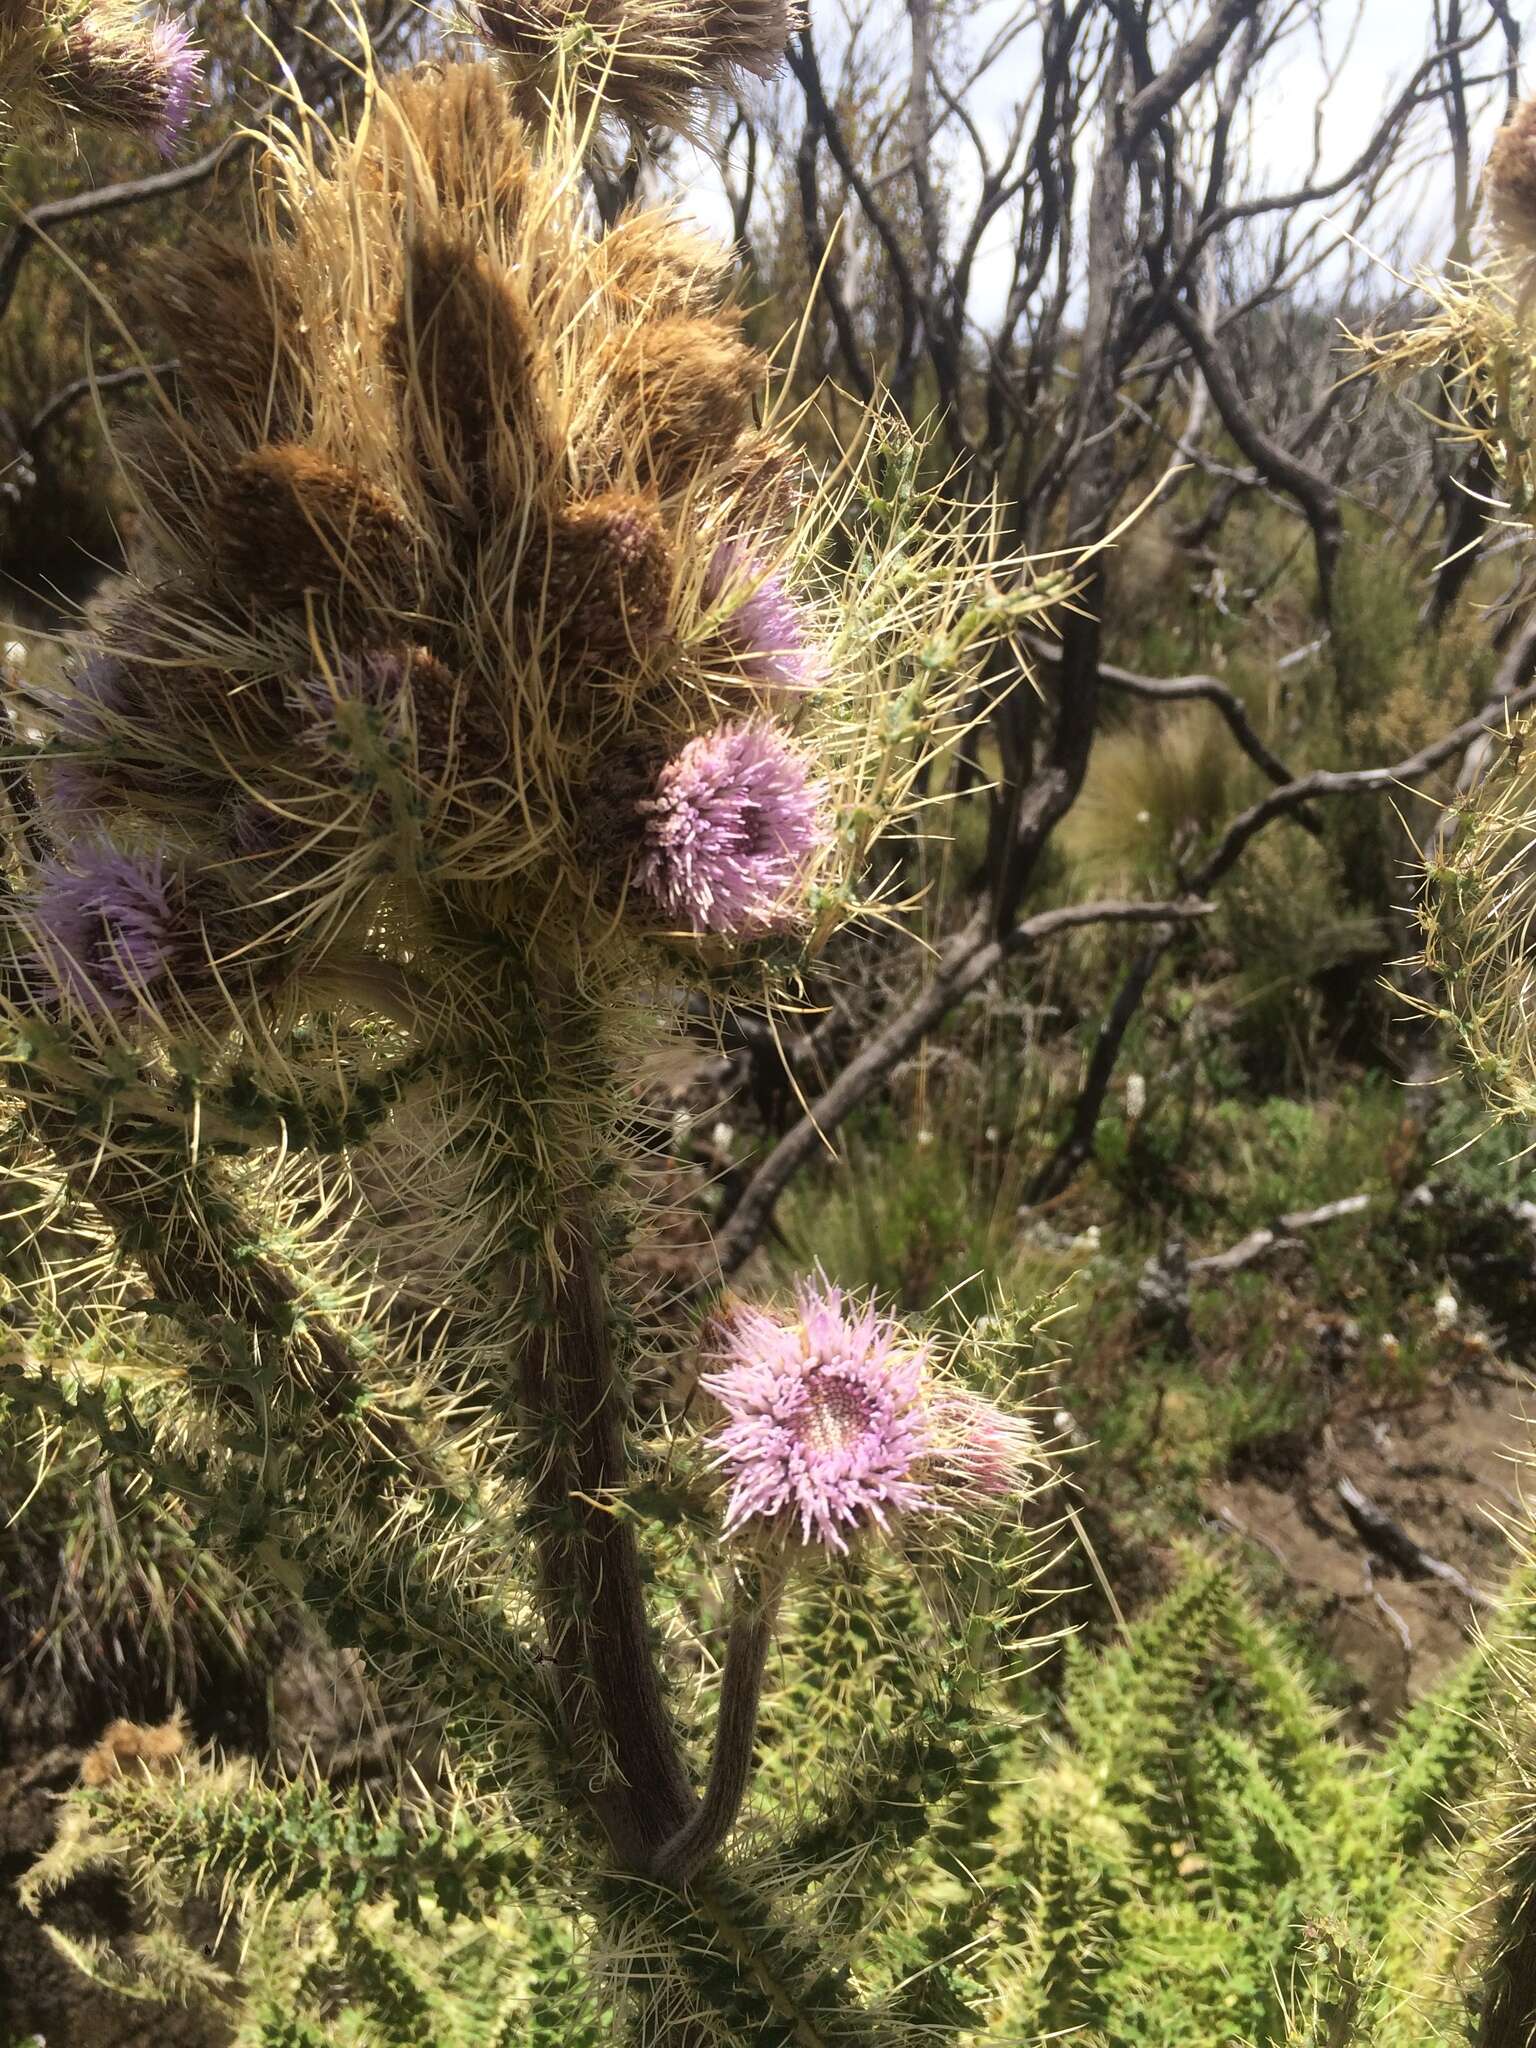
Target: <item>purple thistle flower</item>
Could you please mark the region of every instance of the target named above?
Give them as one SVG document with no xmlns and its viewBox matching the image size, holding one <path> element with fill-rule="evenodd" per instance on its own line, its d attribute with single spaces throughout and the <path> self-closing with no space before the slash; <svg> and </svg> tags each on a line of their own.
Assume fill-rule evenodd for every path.
<svg viewBox="0 0 1536 2048">
<path fill-rule="evenodd" d="M 938 1504 L 919 1475 L 937 1446 L 925 1388 L 926 1352 L 869 1305 L 847 1305 L 842 1291 L 820 1279 L 801 1283 L 793 1321 L 747 1306 L 736 1311 L 727 1327 L 722 1370 L 705 1376 L 701 1383 L 723 1406 L 727 1418 L 714 1437 L 718 1464 L 730 1475 L 731 1491 L 725 1526 L 728 1533 L 752 1518 L 763 1518 L 786 1532 L 797 1526 L 801 1542 L 847 1551 L 847 1533 L 888 1524 L 889 1515 L 937 1511 Z"/>
<path fill-rule="evenodd" d="M 89 656 L 73 671 L 67 693 L 46 692 L 40 700 L 54 717 L 58 741 L 70 757 L 67 765 L 80 771 L 82 776 L 95 773 L 121 722 L 131 715 L 134 706 L 123 664 L 114 657 L 98 653 Z"/>
<path fill-rule="evenodd" d="M 656 794 L 641 805 L 647 823 L 637 881 L 670 914 L 697 932 L 729 933 L 770 925 L 827 840 L 825 784 L 811 779 L 805 762 L 781 731 L 765 721 L 728 726 L 693 740 L 661 772 Z"/>
<path fill-rule="evenodd" d="M 38 692 L 37 702 L 53 719 L 55 744 L 45 759 L 41 793 L 46 820 L 55 840 L 82 840 L 111 827 L 105 821 L 137 800 L 152 799 L 180 810 L 217 803 L 224 796 L 224 782 L 191 766 L 175 747 L 176 707 L 169 685 L 115 657 L 98 652 L 89 655 L 73 672 L 67 691 Z"/>
<path fill-rule="evenodd" d="M 62 736 L 87 744 L 99 744 L 112 721 L 130 716 L 139 706 L 130 688 L 124 664 L 114 656 L 98 652 L 89 654 L 73 673 L 68 694 L 58 700 L 58 726 Z"/>
<path fill-rule="evenodd" d="M 67 691 L 43 690 L 36 693 L 36 702 L 53 720 L 57 748 L 44 758 L 40 795 L 45 821 L 54 839 L 78 839 L 98 827 L 104 814 L 122 803 L 124 793 L 111 785 L 106 770 L 116 724 L 129 710 L 123 665 L 112 657 L 93 653 L 74 669 Z"/>
<path fill-rule="evenodd" d="M 825 671 L 821 653 L 812 640 L 803 611 L 791 595 L 780 571 L 767 571 L 739 540 L 724 540 L 716 547 L 705 575 L 702 594 L 707 605 L 716 605 L 733 586 L 746 585 L 746 592 L 734 606 L 724 624 L 724 635 L 748 677 L 765 687 L 798 690 L 812 688 L 823 680 Z"/>
<path fill-rule="evenodd" d="M 40 868 L 28 918 L 40 965 L 65 996 L 85 1010 L 113 1013 L 134 1009 L 173 979 L 198 943 L 198 929 L 189 919 L 182 878 L 168 874 L 162 854 L 131 854 L 105 843 L 73 849 L 69 860 L 51 860 Z"/>
<path fill-rule="evenodd" d="M 47 761 L 40 791 L 43 818 L 54 840 L 75 839 L 100 827 L 105 816 L 124 801 L 123 794 L 108 781 L 98 761 L 65 756 Z"/>
<path fill-rule="evenodd" d="M 201 80 L 202 55 L 191 43 L 190 33 L 179 23 L 162 17 L 150 29 L 147 49 L 152 70 L 163 84 L 164 97 L 159 119 L 151 135 L 163 157 L 173 157 L 190 112 L 193 94 Z"/>
<path fill-rule="evenodd" d="M 62 35 L 47 81 L 64 111 L 83 121 L 140 135 L 153 142 L 165 157 L 174 154 L 201 71 L 202 55 L 192 46 L 189 31 L 178 22 L 162 17 L 147 27 L 100 14 L 85 4 Z"/>
</svg>

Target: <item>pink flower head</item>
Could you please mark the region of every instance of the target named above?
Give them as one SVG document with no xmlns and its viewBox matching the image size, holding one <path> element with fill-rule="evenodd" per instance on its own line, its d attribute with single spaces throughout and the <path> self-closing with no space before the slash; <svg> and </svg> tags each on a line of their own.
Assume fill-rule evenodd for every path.
<svg viewBox="0 0 1536 2048">
<path fill-rule="evenodd" d="M 1038 1447 L 1030 1424 L 964 1388 L 943 1388 L 933 1396 L 930 1415 L 936 1444 L 935 1460 L 941 1480 L 964 1495 L 999 1502 L 1025 1492 L 1032 1468 L 1038 1463 Z"/>
<path fill-rule="evenodd" d="M 765 721 L 727 726 L 691 741 L 661 772 L 656 794 L 642 805 L 646 821 L 637 881 L 667 913 L 697 932 L 731 933 L 772 924 L 826 842 L 825 785 L 811 778 L 806 762 L 780 730 Z"/>
<path fill-rule="evenodd" d="M 60 697 L 48 692 L 42 701 L 55 716 L 59 751 L 48 763 L 42 795 L 53 832 L 73 837 L 89 831 L 113 805 L 115 793 L 111 788 L 106 766 L 123 721 L 130 709 L 123 665 L 112 657 L 96 654 L 86 659 L 74 673 L 70 690 Z"/>
<path fill-rule="evenodd" d="M 926 1352 L 872 1306 L 848 1304 L 841 1290 L 819 1279 L 801 1284 L 792 1321 L 749 1306 L 736 1311 L 728 1327 L 720 1371 L 705 1376 L 702 1384 L 724 1407 L 726 1420 L 715 1436 L 718 1463 L 731 1477 L 727 1532 L 756 1517 L 798 1531 L 801 1541 L 847 1551 L 847 1533 L 875 1524 L 885 1528 L 890 1515 L 934 1511 L 936 1504 L 918 1474 L 936 1446 L 925 1392 Z"/>
<path fill-rule="evenodd" d="M 119 129 L 146 137 L 167 157 L 174 153 L 201 73 L 202 56 L 192 45 L 186 27 L 165 17 L 147 26 L 97 16 L 88 5 L 81 8 L 60 41 L 48 80 L 62 107 L 77 118 L 102 127 Z"/>
<path fill-rule="evenodd" d="M 825 666 L 808 629 L 806 618 L 778 571 L 766 571 L 739 540 L 724 540 L 716 547 L 703 583 L 704 601 L 712 607 L 736 584 L 746 588 L 724 623 L 724 633 L 745 672 L 763 687 L 796 690 L 812 688 L 822 680 Z"/>
<path fill-rule="evenodd" d="M 72 849 L 69 859 L 48 861 L 40 870 L 29 917 L 40 963 L 50 981 L 79 1008 L 117 1014 L 147 1001 L 200 951 L 200 926 L 190 913 L 182 877 L 168 873 L 161 854 L 134 854 L 104 843 Z"/>
<path fill-rule="evenodd" d="M 190 112 L 193 95 L 201 79 L 202 55 L 192 44 L 188 30 L 179 23 L 163 17 L 151 27 L 148 39 L 148 56 L 153 75 L 160 81 L 163 96 L 151 138 L 165 158 L 173 156 Z"/>
</svg>

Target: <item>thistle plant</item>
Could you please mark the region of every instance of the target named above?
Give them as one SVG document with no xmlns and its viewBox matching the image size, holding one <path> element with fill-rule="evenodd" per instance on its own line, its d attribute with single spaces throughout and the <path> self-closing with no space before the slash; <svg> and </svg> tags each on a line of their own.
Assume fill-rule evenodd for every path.
<svg viewBox="0 0 1536 2048">
<path fill-rule="evenodd" d="M 135 0 L 7 0 L 0 8 L 0 141 L 7 132 L 68 132 L 78 128 L 112 131 L 148 142 L 168 157 L 174 153 L 198 88 L 202 61 L 185 27 L 171 15 L 147 16 Z"/>
<path fill-rule="evenodd" d="M 688 127 L 695 117 L 700 96 L 777 72 L 790 34 L 804 18 L 792 0 L 590 0 L 571 6 L 560 0 L 475 0 L 469 25 L 497 50 L 519 103 L 529 111 L 562 104 L 598 116 L 612 116 L 635 127 Z"/>
<path fill-rule="evenodd" d="M 233 1567 L 362 1651 L 382 1692 L 436 1741 L 465 1824 L 528 1844 L 527 1884 L 592 1945 L 591 1992 L 644 2039 L 898 2042 L 912 2031 L 896 1997 L 869 1996 L 796 1910 L 795 1816 L 753 1801 L 768 1662 L 828 1569 L 894 1557 L 928 1597 L 927 1655 L 958 1627 L 983 1680 L 1006 1684 L 1034 1547 L 1017 1510 L 1045 1479 L 1013 1345 L 922 1335 L 809 1279 L 793 1307 L 726 1302 L 696 1332 L 705 1374 L 684 1418 L 648 1393 L 687 1335 L 637 1288 L 627 1250 L 644 1227 L 640 1072 L 677 998 L 796 1000 L 807 956 L 871 903 L 871 847 L 960 723 L 972 663 L 1054 595 L 999 554 L 990 518 L 925 483 L 921 451 L 878 414 L 830 482 L 809 473 L 728 292 L 728 263 L 665 209 L 633 212 L 600 233 L 582 194 L 587 123 L 556 93 L 534 126 L 522 71 L 455 61 L 394 81 L 370 75 L 351 125 L 333 134 L 304 111 L 268 139 L 242 234 L 199 232 L 145 284 L 142 311 L 179 373 L 119 451 L 136 510 L 134 560 L 81 629 L 68 681 L 17 703 L 37 806 L 11 852 L 4 1002 L 20 1164 L 39 1192 L 17 1250 L 27 1305 L 11 1398 L 40 1428 L 93 1432 L 112 1458 L 176 1499 Z M 750 69 L 770 25 L 710 10 L 711 49 Z M 44 1220 L 80 1209 L 92 1218 L 88 1253 L 62 1268 L 41 1255 Z M 682 88 L 710 69 L 626 11 Z M 241 1865 L 239 1908 L 260 1924 L 263 1872 Z M 967 1766 L 960 1750 L 932 1774 L 941 1801 Z M 366 1928 L 341 1966 L 382 1968 Z M 855 1811 L 826 1854 L 862 1856 Z"/>
<path fill-rule="evenodd" d="M 1422 927 L 1427 961 L 1445 998 L 1437 1010 L 1497 1117 L 1525 1125 L 1536 1121 L 1536 1007 L 1532 1000 L 1536 945 L 1531 923 L 1536 910 L 1536 767 L 1527 755 L 1532 728 L 1528 714 L 1491 736 L 1493 760 L 1487 771 L 1449 813 L 1431 858 Z"/>
<path fill-rule="evenodd" d="M 1536 778 L 1529 750 L 1533 729 L 1529 684 L 1514 680 L 1504 721 L 1475 736 L 1425 863 L 1421 912 L 1425 959 L 1437 993 L 1426 1002 L 1470 1067 L 1494 1116 L 1528 1126 L 1536 1117 L 1536 953 L 1531 932 L 1536 880 Z M 1493 244 L 1482 261 L 1449 278 L 1424 280 L 1431 310 L 1415 330 L 1367 347 L 1386 372 L 1403 377 L 1436 367 L 1456 394 L 1454 425 L 1486 453 L 1510 526 L 1530 528 L 1536 503 L 1528 429 L 1536 372 L 1536 336 L 1531 329 L 1532 263 L 1536 250 L 1536 101 L 1516 106 L 1491 151 L 1483 185 Z M 1536 2030 L 1536 1896 L 1532 1855 L 1531 1613 L 1528 1578 L 1496 1650 L 1501 1679 L 1483 1704 L 1499 1772 L 1479 1819 L 1480 1849 L 1464 1879 L 1465 1919 L 1481 1939 L 1469 2019 L 1456 2036 L 1487 2048 L 1515 2048 Z M 1516 1535 L 1530 1554 L 1524 1514 Z"/>
<path fill-rule="evenodd" d="M 147 1995 L 220 2000 L 243 2048 L 328 2042 L 905 2048 L 946 2041 L 1196 2044 L 1498 2044 L 1528 2020 L 1528 1595 L 1381 1758 L 1341 1744 L 1290 1649 L 1208 1558 L 1106 1655 L 1068 1647 L 1055 1703 L 1030 1683 L 1048 1460 L 1028 1417 L 1039 1330 L 1005 1302 L 973 1330 L 908 1322 L 810 1272 L 787 1299 L 654 1300 L 631 1254 L 646 1229 L 644 1069 L 673 1008 L 804 1001 L 804 963 L 843 923 L 882 907 L 872 849 L 959 725 L 972 671 L 1053 595 L 1001 554 L 985 508 L 948 505 L 907 436 L 877 413 L 830 481 L 813 476 L 730 297 L 727 259 L 664 209 L 597 226 L 582 179 L 595 125 L 688 117 L 698 90 L 767 65 L 784 10 L 682 9 L 478 10 L 500 58 L 375 78 L 339 133 L 297 106 L 266 142 L 241 232 L 201 230 L 144 285 L 136 319 L 179 374 L 118 450 L 135 511 L 133 561 L 83 624 L 62 686 L 14 683 L 12 762 L 31 798 L 8 823 L 0 1005 L 12 1102 L 1 1126 L 7 1418 L 18 1449 L 107 1469 L 193 1592 L 306 1618 L 361 1660 L 434 1768 L 370 1794 L 198 1755 L 178 1723 L 115 1722 L 94 1747 L 28 1897 L 110 1867 L 143 1909 L 132 1938 L 75 1947 L 82 1968 Z M 1452 1005 L 1519 1018 L 1523 967 L 1470 972 L 1484 912 L 1517 958 L 1522 837 L 1492 783 L 1439 857 L 1468 863 Z M 1512 461 L 1523 461 L 1525 389 L 1497 350 L 1522 320 L 1515 260 L 1449 307 L 1470 382 L 1485 372 Z M 1511 1101 L 1525 1042 L 1487 1027 Z M 1492 1959 L 1485 1987 L 1467 1986 L 1467 1925 Z"/>
<path fill-rule="evenodd" d="M 1536 827 L 1536 787 L 1528 747 L 1533 724 L 1522 688 L 1502 723 L 1478 738 L 1464 760 L 1455 791 L 1428 845 L 1420 910 L 1426 962 L 1440 995 L 1428 1004 L 1469 1065 L 1496 1117 L 1527 1123 L 1536 1115 L 1536 1031 L 1532 1002 L 1533 831 Z M 1533 403 L 1536 399 L 1536 337 L 1531 328 L 1531 269 L 1536 243 L 1536 101 L 1519 104 L 1494 142 L 1482 184 L 1491 237 L 1481 260 L 1447 276 L 1421 279 L 1430 306 L 1416 325 L 1384 338 L 1362 337 L 1361 352 L 1382 374 L 1402 383 L 1432 371 L 1444 378 L 1451 433 L 1484 449 L 1500 492 L 1499 516 L 1515 529 L 1536 522 L 1536 474 L 1531 461 Z"/>
</svg>

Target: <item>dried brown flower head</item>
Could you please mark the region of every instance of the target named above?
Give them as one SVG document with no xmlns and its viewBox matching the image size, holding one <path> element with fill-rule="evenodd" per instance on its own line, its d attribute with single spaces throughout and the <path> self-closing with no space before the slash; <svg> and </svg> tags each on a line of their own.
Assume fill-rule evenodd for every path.
<svg viewBox="0 0 1536 2048">
<path fill-rule="evenodd" d="M 595 247 L 594 268 L 617 312 L 625 319 L 708 314 L 720 304 L 731 278 L 730 250 L 665 211 L 647 209 L 625 213 Z"/>
<path fill-rule="evenodd" d="M 211 229 L 189 247 L 158 255 L 152 286 L 154 316 L 177 363 L 178 388 L 203 405 L 245 403 L 266 393 L 272 439 L 298 431 L 302 423 L 292 415 L 293 396 L 284 379 L 279 334 L 295 308 L 281 278 L 281 252 L 263 250 Z"/>
<path fill-rule="evenodd" d="M 510 452 L 535 472 L 547 471 L 558 453 L 540 378 L 536 336 L 521 281 L 495 266 L 470 243 L 429 226 L 413 237 L 406 256 L 406 279 L 386 339 L 386 352 L 400 382 L 402 422 L 416 460 L 439 501 L 468 523 L 478 522 L 495 498 L 534 493 L 538 475 L 491 475 Z M 507 438 L 504 423 L 515 413 L 523 433 Z"/>
<path fill-rule="evenodd" d="M 546 563 L 532 562 L 532 577 L 541 583 L 545 625 L 559 635 L 566 651 L 599 661 L 644 658 L 666 626 L 671 583 L 671 555 L 654 498 L 612 491 L 562 509 L 551 532 Z"/>
<path fill-rule="evenodd" d="M 697 117 L 701 94 L 738 88 L 745 77 L 769 78 L 781 63 L 788 39 L 805 17 L 789 0 L 574 0 L 480 0 L 475 12 L 482 34 L 496 48 L 522 105 L 590 102 L 637 127 L 666 126 L 685 130 Z"/>
<path fill-rule="evenodd" d="M 372 124 L 358 142 L 347 173 L 360 192 L 382 195 L 397 214 L 408 205 L 485 223 L 500 235 L 512 235 L 518 228 L 535 175 L 527 128 L 509 117 L 506 90 L 492 65 L 425 66 L 418 72 L 389 79 L 389 119 Z"/>
<path fill-rule="evenodd" d="M 679 316 L 640 322 L 616 336 L 604 364 L 610 389 L 614 430 L 621 445 L 636 452 L 639 477 L 665 494 L 683 487 L 696 472 L 729 452 L 753 424 L 753 401 L 765 378 L 763 358 L 741 338 L 737 324 L 724 316 L 704 319 Z"/>
<path fill-rule="evenodd" d="M 114 1720 L 81 1759 L 80 1778 L 84 1786 L 99 1787 L 135 1768 L 152 1775 L 172 1775 L 186 1749 L 186 1731 L 179 1714 L 161 1725 L 143 1725 L 124 1719 Z"/>
<path fill-rule="evenodd" d="M 1521 102 L 1495 138 L 1483 178 L 1493 223 L 1499 236 L 1512 253 L 1536 256 L 1536 99 Z"/>
<path fill-rule="evenodd" d="M 407 591 L 411 572 L 408 529 L 402 509 L 389 493 L 355 471 L 300 443 L 271 443 L 234 463 L 220 494 L 212 539 L 223 579 L 240 595 L 260 605 L 300 605 L 308 594 L 355 604 Z"/>
</svg>

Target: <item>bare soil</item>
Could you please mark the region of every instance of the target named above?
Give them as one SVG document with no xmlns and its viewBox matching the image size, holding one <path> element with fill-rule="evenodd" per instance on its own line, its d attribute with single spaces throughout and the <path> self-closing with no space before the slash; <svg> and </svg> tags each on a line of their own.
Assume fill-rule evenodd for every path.
<svg viewBox="0 0 1536 2048">
<path fill-rule="evenodd" d="M 1215 1527 L 1258 1551 L 1283 1573 L 1295 1606 L 1316 1629 L 1319 1645 L 1352 1682 L 1355 1733 L 1381 1732 L 1413 1700 L 1436 1682 L 1463 1652 L 1480 1611 L 1480 1603 L 1448 1579 L 1409 1571 L 1362 1540 L 1337 1492 L 1341 1479 L 1356 1487 L 1425 1553 L 1453 1568 L 1477 1594 L 1494 1596 L 1517 1559 L 1506 1525 L 1518 1519 L 1536 1445 L 1536 1384 L 1498 1367 L 1480 1375 L 1465 1375 L 1410 1410 L 1362 1416 L 1326 1427 L 1315 1443 L 1278 1442 L 1267 1465 L 1207 1488 L 1206 1505 Z"/>
</svg>

